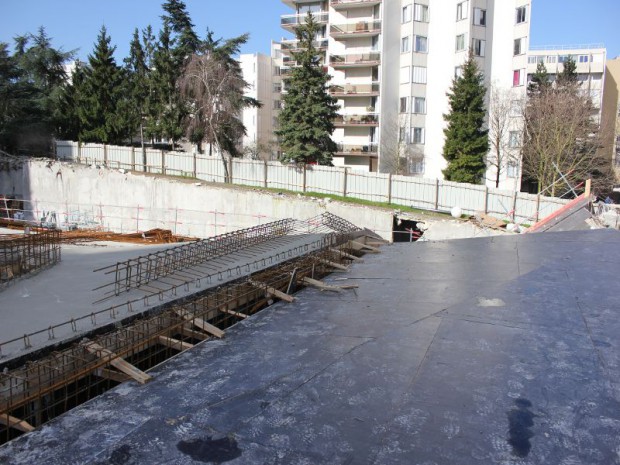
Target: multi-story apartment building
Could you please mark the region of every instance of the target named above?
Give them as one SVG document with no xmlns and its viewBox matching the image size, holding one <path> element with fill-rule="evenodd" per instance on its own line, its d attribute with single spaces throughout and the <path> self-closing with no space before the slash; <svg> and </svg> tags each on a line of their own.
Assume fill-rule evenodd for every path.
<svg viewBox="0 0 620 465">
<path fill-rule="evenodd" d="M 273 130 L 275 121 L 280 107 L 281 89 L 280 77 L 273 71 L 277 60 L 279 45 L 272 47 L 272 56 L 267 56 L 263 54 L 241 54 L 239 60 L 244 80 L 249 84 L 244 95 L 257 99 L 261 104 L 260 108 L 252 107 L 243 110 L 242 120 L 247 132 L 242 141 L 242 147 L 247 157 L 268 160 L 277 159 L 277 145 L 275 141 Z"/>
<path fill-rule="evenodd" d="M 404 166 L 408 173 L 439 179 L 446 164 L 442 155 L 445 123 L 443 117 L 448 111 L 447 92 L 471 48 L 484 74 L 486 83 L 509 89 L 516 99 L 525 97 L 526 76 L 531 0 L 283 0 L 295 13 L 281 17 L 282 26 L 290 31 L 303 22 L 307 11 L 311 11 L 323 28 L 317 37 L 317 43 L 325 54 L 325 63 L 332 78 L 330 92 L 339 99 L 340 113 L 333 138 L 340 146 L 333 164 L 362 170 L 390 172 L 401 171 Z M 286 40 L 283 44 L 283 54 L 289 45 Z"/>
<path fill-rule="evenodd" d="M 604 81 L 602 120 L 607 135 L 606 140 L 605 147 L 612 159 L 616 174 L 617 179 L 620 180 L 620 57 L 616 57 L 615 59 L 607 60 Z"/>
</svg>

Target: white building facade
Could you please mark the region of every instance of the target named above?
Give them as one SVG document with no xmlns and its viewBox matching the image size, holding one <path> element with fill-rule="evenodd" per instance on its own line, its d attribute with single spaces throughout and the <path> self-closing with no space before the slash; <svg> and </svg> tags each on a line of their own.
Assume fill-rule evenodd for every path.
<svg viewBox="0 0 620 465">
<path fill-rule="evenodd" d="M 260 108 L 253 107 L 245 108 L 241 117 L 247 133 L 243 138 L 242 145 L 245 157 L 266 160 L 277 160 L 278 149 L 273 130 L 280 106 L 281 90 L 280 78 L 274 71 L 277 62 L 274 58 L 259 53 L 257 54 L 241 54 L 239 60 L 244 80 L 249 84 L 244 95 L 258 100 L 261 104 Z M 272 56 L 276 56 L 279 46 L 277 45 L 272 48 Z"/>
<path fill-rule="evenodd" d="M 340 113 L 333 137 L 340 147 L 333 164 L 368 171 L 397 172 L 441 179 L 446 164 L 443 154 L 445 120 L 442 116 L 448 112 L 448 93 L 454 77 L 472 49 L 484 74 L 486 85 L 494 84 L 510 91 L 517 100 L 525 97 L 531 6 L 531 0 L 333 0 L 327 1 L 284 0 L 295 12 L 281 17 L 282 26 L 291 32 L 303 21 L 307 11 L 311 11 L 323 28 L 316 41 L 325 53 L 329 73 L 332 77 L 330 93 L 339 99 Z M 517 184 L 508 182 L 510 188 Z"/>
</svg>

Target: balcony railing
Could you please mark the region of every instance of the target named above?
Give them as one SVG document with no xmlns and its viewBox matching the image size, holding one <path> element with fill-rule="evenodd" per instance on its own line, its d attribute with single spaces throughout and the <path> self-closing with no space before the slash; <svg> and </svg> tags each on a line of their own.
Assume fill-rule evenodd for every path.
<svg viewBox="0 0 620 465">
<path fill-rule="evenodd" d="M 376 143 L 360 144 L 355 145 L 353 144 L 338 144 L 337 155 L 358 156 L 376 156 L 378 152 L 378 146 Z"/>
<path fill-rule="evenodd" d="M 335 85 L 331 86 L 329 90 L 331 95 L 336 96 L 375 96 L 379 95 L 380 91 L 380 83 L 373 83 L 371 84 L 353 84 Z"/>
<path fill-rule="evenodd" d="M 378 5 L 381 3 L 381 0 L 330 0 L 331 7 L 337 10 L 360 7 L 370 7 Z"/>
<path fill-rule="evenodd" d="M 339 55 L 330 55 L 330 65 L 335 68 L 344 67 L 376 66 L 380 64 L 380 60 L 381 54 L 378 52 L 368 52 L 370 53 Z"/>
<path fill-rule="evenodd" d="M 356 114 L 338 115 L 334 121 L 334 125 L 339 127 L 346 126 L 378 126 L 379 120 L 379 115 L 374 113 L 369 113 L 367 114 Z"/>
<path fill-rule="evenodd" d="M 281 26 L 287 28 L 293 28 L 299 25 L 305 24 L 307 16 L 306 14 L 295 14 L 291 15 L 281 15 Z M 312 14 L 315 21 L 320 24 L 328 22 L 328 12 L 314 12 Z"/>
<path fill-rule="evenodd" d="M 295 52 L 301 50 L 299 47 L 299 40 L 287 40 L 281 42 L 281 49 L 283 53 L 287 53 L 291 51 Z M 321 39 L 313 41 L 313 46 L 318 50 L 322 51 L 328 48 L 328 39 Z"/>
<path fill-rule="evenodd" d="M 333 38 L 341 38 L 351 36 L 362 36 L 375 35 L 381 33 L 381 21 L 378 20 L 374 21 L 359 21 L 355 23 L 334 25 L 330 25 L 330 33 Z"/>
</svg>

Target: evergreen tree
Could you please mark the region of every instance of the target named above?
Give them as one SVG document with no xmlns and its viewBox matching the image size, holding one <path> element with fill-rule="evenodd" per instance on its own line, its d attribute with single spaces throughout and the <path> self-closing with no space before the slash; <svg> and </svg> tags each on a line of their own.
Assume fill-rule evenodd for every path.
<svg viewBox="0 0 620 465">
<path fill-rule="evenodd" d="M 564 88 L 568 89 L 575 90 L 579 87 L 578 75 L 576 69 L 576 63 L 572 56 L 568 56 L 566 60 L 563 64 L 563 68 L 562 72 L 558 74 L 556 81 L 557 88 Z"/>
<path fill-rule="evenodd" d="M 24 72 L 19 68 L 17 59 L 9 54 L 7 44 L 0 42 L 0 149 L 9 152 L 16 152 L 20 144 L 23 135 L 28 129 L 40 116 L 40 109 L 37 103 L 39 93 L 36 87 L 26 79 L 24 79 Z"/>
<path fill-rule="evenodd" d="M 298 66 L 292 70 L 290 77 L 285 80 L 287 91 L 283 98 L 284 107 L 279 116 L 280 127 L 275 133 L 279 136 L 283 155 L 282 160 L 288 162 L 330 164 L 337 147 L 331 138 L 338 107 L 337 100 L 327 93 L 327 83 L 331 78 L 321 66 L 321 58 L 313 43 L 319 28 L 310 11 L 303 25 L 297 27 L 296 34 L 301 50 L 292 54 Z"/>
<path fill-rule="evenodd" d="M 551 84 L 545 64 L 542 62 L 538 62 L 537 66 L 536 71 L 532 76 L 531 81 L 528 86 L 528 94 L 532 95 L 538 93 L 547 91 L 551 88 Z"/>
<path fill-rule="evenodd" d="M 200 49 L 201 42 L 194 30 L 194 25 L 191 20 L 189 13 L 187 11 L 185 3 L 181 0 L 168 0 L 162 6 L 166 14 L 162 15 L 163 24 L 169 27 L 176 41 L 176 46 L 174 50 L 174 54 L 178 66 L 182 66 L 189 57 Z"/>
<path fill-rule="evenodd" d="M 123 74 L 117 65 L 113 56 L 116 47 L 110 45 L 111 40 L 104 25 L 103 25 L 98 36 L 94 51 L 89 57 L 89 66 L 85 71 L 82 96 L 78 110 L 81 128 L 80 133 L 80 140 L 86 142 L 96 142 L 112 144 L 121 142 L 126 132 L 119 114 L 119 102 L 122 92 L 122 85 Z"/>
<path fill-rule="evenodd" d="M 149 69 L 147 63 L 147 58 L 140 37 L 138 29 L 136 27 L 131 41 L 129 55 L 125 60 L 125 72 L 126 78 L 123 83 L 124 88 L 121 113 L 125 115 L 126 123 L 126 127 L 129 138 L 133 138 L 134 135 L 139 132 L 140 136 L 141 145 L 144 145 L 144 137 L 143 123 L 149 96 Z"/>
<path fill-rule="evenodd" d="M 443 119 L 449 124 L 444 131 L 445 139 L 443 154 L 449 165 L 443 171 L 445 178 L 450 181 L 478 184 L 482 182 L 486 168 L 485 157 L 488 151 L 488 130 L 484 128 L 486 111 L 484 102 L 486 91 L 483 82 L 483 77 L 471 51 L 468 60 L 464 63 L 461 76 L 454 79 L 448 96 L 449 100 L 450 111 Z"/>
<path fill-rule="evenodd" d="M 79 140 L 81 129 L 80 118 L 77 110 L 83 105 L 83 100 L 85 76 L 85 66 L 79 61 L 77 61 L 69 82 L 64 85 L 57 102 L 55 119 L 57 126 L 57 137 L 61 139 L 70 140 Z"/>
<path fill-rule="evenodd" d="M 149 119 L 146 133 L 153 138 L 167 138 L 174 148 L 174 142 L 179 140 L 183 134 L 182 121 L 185 114 L 185 110 L 182 104 L 177 86 L 178 69 L 173 52 L 175 43 L 171 36 L 170 28 L 165 24 L 159 36 L 153 58 L 153 70 L 151 74 L 151 93 L 152 99 L 149 111 Z"/>
</svg>

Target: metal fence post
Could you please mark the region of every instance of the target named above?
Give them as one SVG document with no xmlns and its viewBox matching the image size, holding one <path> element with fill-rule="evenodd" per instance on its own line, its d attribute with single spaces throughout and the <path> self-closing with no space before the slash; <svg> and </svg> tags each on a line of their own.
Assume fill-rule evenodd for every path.
<svg viewBox="0 0 620 465">
<path fill-rule="evenodd" d="M 231 156 L 228 160 L 229 170 L 229 178 L 228 183 L 233 184 L 233 160 Z"/>
<path fill-rule="evenodd" d="M 513 195 L 512 216 L 513 222 L 515 221 L 516 217 L 516 211 L 517 205 L 518 193 L 516 190 Z"/>
<path fill-rule="evenodd" d="M 535 222 L 537 222 L 539 221 L 540 209 L 540 194 L 537 194 L 536 199 L 536 207 L 535 218 Z"/>
<path fill-rule="evenodd" d="M 342 192 L 342 196 L 345 197 L 347 196 L 347 184 L 348 168 L 345 167 L 343 170 L 343 181 Z"/>
<path fill-rule="evenodd" d="M 307 166 L 304 162 L 303 167 L 302 193 L 303 191 L 305 194 L 307 187 Z"/>
<path fill-rule="evenodd" d="M 135 171 L 135 148 L 133 145 L 131 148 L 131 170 L 134 171 Z"/>
<path fill-rule="evenodd" d="M 267 188 L 268 186 L 268 163 L 265 159 L 264 161 L 264 187 Z"/>
<path fill-rule="evenodd" d="M 488 212 L 488 206 L 489 190 L 488 186 L 485 186 L 484 207 L 484 214 L 487 214 Z"/>
<path fill-rule="evenodd" d="M 106 166 L 108 166 L 108 157 L 107 144 L 103 144 L 103 164 Z"/>
<path fill-rule="evenodd" d="M 388 195 L 387 193 L 388 204 L 391 204 L 392 202 L 392 173 L 389 173 L 388 176 Z"/>
<path fill-rule="evenodd" d="M 193 154 L 193 177 L 196 178 L 197 178 L 197 155 L 195 151 Z"/>
<path fill-rule="evenodd" d="M 164 150 L 161 150 L 161 170 L 162 174 L 166 175 L 165 158 L 165 154 Z"/>
<path fill-rule="evenodd" d="M 437 210 L 439 209 L 439 180 L 438 177 L 435 181 L 435 196 L 434 209 Z"/>
<path fill-rule="evenodd" d="M 77 150 L 77 159 L 78 163 L 81 163 L 81 159 L 82 145 L 81 141 L 78 141 Z"/>
</svg>

